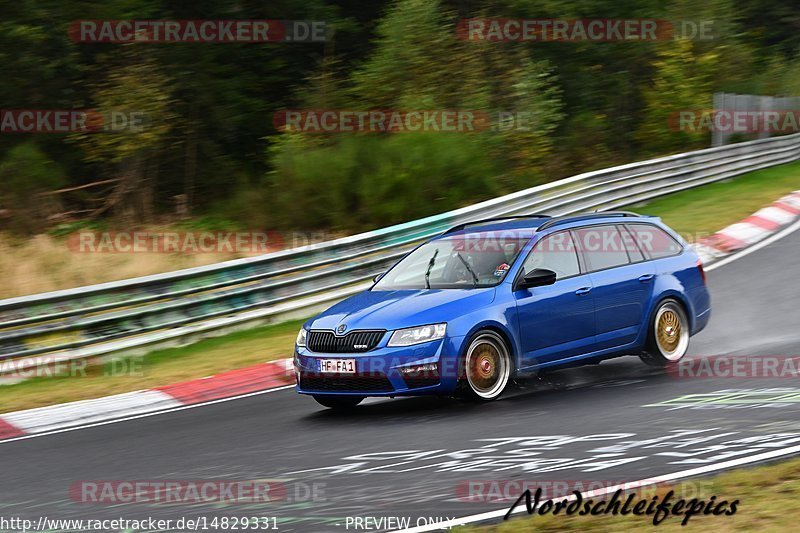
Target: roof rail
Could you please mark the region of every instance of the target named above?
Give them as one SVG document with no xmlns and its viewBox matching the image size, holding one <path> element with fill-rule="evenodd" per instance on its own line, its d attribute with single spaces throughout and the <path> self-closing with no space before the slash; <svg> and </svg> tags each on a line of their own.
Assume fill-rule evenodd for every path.
<svg viewBox="0 0 800 533">
<path fill-rule="evenodd" d="M 554 226 L 574 221 L 589 220 L 597 218 L 620 217 L 640 217 L 643 215 L 628 211 L 609 211 L 604 212 L 580 213 L 555 217 L 550 219 L 540 226 L 538 230 L 544 230 Z"/>
<path fill-rule="evenodd" d="M 537 218 L 552 218 L 551 215 L 543 214 L 528 214 L 522 215 L 505 216 L 483 219 L 462 223 L 448 229 L 444 234 L 450 233 L 464 229 L 469 226 L 485 223 L 506 220 Z"/>
</svg>

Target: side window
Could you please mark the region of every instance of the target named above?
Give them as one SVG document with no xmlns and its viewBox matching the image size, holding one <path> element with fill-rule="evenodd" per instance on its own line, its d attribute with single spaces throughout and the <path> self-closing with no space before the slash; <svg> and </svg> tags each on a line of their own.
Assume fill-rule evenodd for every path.
<svg viewBox="0 0 800 533">
<path fill-rule="evenodd" d="M 627 252 L 631 262 L 634 263 L 640 262 L 644 260 L 644 256 L 635 241 L 632 235 L 625 226 L 617 226 L 621 234 L 624 248 Z"/>
<path fill-rule="evenodd" d="M 577 254 L 573 239 L 568 231 L 564 231 L 546 236 L 536 244 L 533 250 L 524 263 L 523 268 L 526 273 L 538 268 L 548 269 L 557 273 L 557 279 L 578 275 L 580 271 Z"/>
<path fill-rule="evenodd" d="M 655 259 L 677 255 L 683 250 L 683 245 L 676 240 L 662 229 L 650 224 L 630 224 L 628 227 L 642 250 L 650 259 Z"/>
<path fill-rule="evenodd" d="M 574 231 L 577 240 L 577 244 L 584 258 L 588 271 L 592 272 L 623 265 L 629 264 L 628 254 L 625 250 L 620 232 L 615 225 L 602 225 L 578 229 Z"/>
</svg>

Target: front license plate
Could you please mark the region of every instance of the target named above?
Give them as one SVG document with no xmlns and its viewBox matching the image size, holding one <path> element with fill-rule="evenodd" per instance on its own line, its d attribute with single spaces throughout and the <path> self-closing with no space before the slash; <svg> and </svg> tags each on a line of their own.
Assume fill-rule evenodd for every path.
<svg viewBox="0 0 800 533">
<path fill-rule="evenodd" d="M 319 359 L 319 368 L 321 373 L 335 373 L 352 374 L 356 373 L 356 359 Z"/>
</svg>

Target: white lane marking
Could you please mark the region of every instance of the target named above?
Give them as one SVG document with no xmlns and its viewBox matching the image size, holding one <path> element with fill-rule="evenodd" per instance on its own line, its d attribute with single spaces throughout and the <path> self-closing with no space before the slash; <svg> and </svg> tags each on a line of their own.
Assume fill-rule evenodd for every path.
<svg viewBox="0 0 800 533">
<path fill-rule="evenodd" d="M 757 251 L 800 229 L 800 219 L 793 224 L 777 233 L 758 243 L 717 262 L 714 263 L 705 268 L 706 271 L 710 271 L 730 263 Z"/>
<path fill-rule="evenodd" d="M 794 446 L 780 450 L 775 450 L 754 455 L 680 471 L 660 476 L 624 483 L 587 492 L 582 495 L 587 498 L 595 497 L 613 493 L 621 489 L 625 490 L 634 487 L 645 486 L 697 476 L 726 469 L 776 458 L 800 453 L 800 446 Z M 481 521 L 502 518 L 508 512 L 508 507 L 501 509 L 463 517 L 428 525 L 398 530 L 393 533 L 419 533 L 444 529 Z M 512 514 L 517 514 L 527 512 L 523 501 L 522 505 L 516 507 Z M 557 499 L 572 501 L 576 497 L 572 496 Z M 535 516 L 530 519 L 535 521 Z"/>
<path fill-rule="evenodd" d="M 168 394 L 154 390 L 143 390 L 121 394 L 13 412 L 0 416 L 5 421 L 26 433 L 41 433 L 78 425 L 84 425 L 111 419 L 122 416 L 132 416 L 181 406 L 185 405 Z"/>
<path fill-rule="evenodd" d="M 140 414 L 117 419 L 53 430 L 41 433 L 20 436 L 0 441 L 0 445 L 16 441 L 34 438 L 61 433 L 101 426 L 159 415 L 189 409 L 206 406 L 259 395 L 280 391 L 292 388 L 296 385 L 287 385 L 285 386 L 234 396 L 227 398 L 218 399 L 191 405 L 184 405 L 177 407 Z M 6 415 L 0 415 L 1 418 Z"/>
</svg>

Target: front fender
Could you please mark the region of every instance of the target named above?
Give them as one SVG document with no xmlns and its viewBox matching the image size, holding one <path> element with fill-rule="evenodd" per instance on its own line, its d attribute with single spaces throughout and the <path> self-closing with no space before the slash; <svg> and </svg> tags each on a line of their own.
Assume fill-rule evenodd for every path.
<svg viewBox="0 0 800 533">
<path fill-rule="evenodd" d="M 513 359 L 514 371 L 520 367 L 520 359 L 521 349 L 518 334 L 518 328 L 516 306 L 514 302 L 510 302 L 498 294 L 491 306 L 471 312 L 456 319 L 448 324 L 448 335 L 462 336 L 464 340 L 461 344 L 460 357 L 464 354 L 468 346 L 469 340 L 479 331 L 488 329 L 496 331 L 506 340 Z"/>
</svg>

